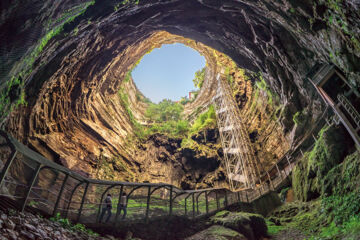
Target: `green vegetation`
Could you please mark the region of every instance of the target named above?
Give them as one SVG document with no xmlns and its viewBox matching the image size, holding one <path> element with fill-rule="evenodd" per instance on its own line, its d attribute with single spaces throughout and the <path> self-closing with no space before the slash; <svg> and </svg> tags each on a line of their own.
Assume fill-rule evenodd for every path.
<svg viewBox="0 0 360 240">
<path fill-rule="evenodd" d="M 182 148 L 186 148 L 197 149 L 199 146 L 195 141 L 191 139 L 191 135 L 193 135 L 197 133 L 202 130 L 209 128 L 212 128 L 216 126 L 216 116 L 215 109 L 213 105 L 210 105 L 209 109 L 205 112 L 199 115 L 197 119 L 195 120 L 193 125 L 189 128 L 188 135 L 187 137 L 182 139 L 181 146 Z"/>
<path fill-rule="evenodd" d="M 144 129 L 144 127 L 139 123 L 137 121 L 134 116 L 130 107 L 130 104 L 128 95 L 125 90 L 124 87 L 121 87 L 118 92 L 119 97 L 122 105 L 126 111 L 129 119 L 133 126 L 134 134 L 140 139 L 144 139 L 146 136 Z"/>
<path fill-rule="evenodd" d="M 273 104 L 274 97 L 275 97 L 273 92 L 271 90 L 269 86 L 268 86 L 261 73 L 257 76 L 260 81 L 256 81 L 256 87 L 261 90 L 266 92 L 266 94 L 268 98 L 268 104 L 271 105 Z"/>
<path fill-rule="evenodd" d="M 319 16 L 316 10 L 318 4 L 315 0 L 313 3 L 313 17 L 309 19 L 311 30 L 313 24 L 316 19 L 320 17 L 322 21 L 326 22 L 329 28 L 332 28 L 339 32 L 347 41 L 355 51 L 360 52 L 360 47 L 359 34 L 355 28 L 350 28 L 348 24 L 352 21 L 347 16 L 351 16 L 348 11 L 349 8 L 347 8 L 344 0 L 327 0 L 320 3 L 327 7 L 325 14 L 322 14 L 322 16 Z M 333 61 L 334 63 L 334 59 L 330 59 Z"/>
<path fill-rule="evenodd" d="M 360 152 L 355 152 L 347 156 L 346 147 L 348 148 L 346 141 L 341 133 L 341 129 L 334 127 L 325 126 L 321 131 L 313 149 L 305 154 L 303 158 L 294 169 L 292 179 L 293 190 L 296 198 L 303 201 L 313 200 L 309 202 L 302 202 L 288 203 L 278 209 L 269 220 L 273 222 L 279 222 L 284 229 L 298 229 L 313 240 L 328 239 L 356 239 L 360 234 L 360 186 L 358 182 L 360 174 Z"/>
<path fill-rule="evenodd" d="M 298 111 L 300 112 L 296 112 L 293 116 L 293 121 L 297 126 L 298 124 L 298 126 L 303 124 L 306 119 L 305 118 L 304 112 L 302 111 Z"/>
<path fill-rule="evenodd" d="M 205 75 L 205 71 L 206 67 L 202 68 L 202 69 L 195 72 L 195 78 L 193 80 L 194 86 L 200 89 L 202 86 L 204 81 Z"/>
<path fill-rule="evenodd" d="M 261 215 L 257 214 L 242 212 L 231 212 L 224 210 L 219 212 L 209 219 L 214 224 L 221 225 L 238 231 L 248 237 L 247 231 L 244 231 L 244 225 L 249 224 L 254 231 L 255 239 L 260 239 L 261 236 L 267 236 L 267 226 L 265 220 Z"/>
<path fill-rule="evenodd" d="M 199 115 L 197 119 L 195 120 L 193 125 L 191 127 L 190 132 L 192 133 L 196 133 L 206 128 L 209 128 L 216 127 L 216 118 L 215 107 L 212 105 L 210 105 L 207 111 Z"/>
<path fill-rule="evenodd" d="M 82 224 L 75 224 L 75 225 L 71 223 L 68 219 L 61 218 L 61 217 L 60 213 L 57 213 L 55 217 L 50 218 L 50 220 L 56 222 L 60 223 L 61 226 L 70 230 L 79 232 L 83 232 L 93 236 L 99 236 L 98 234 L 94 232 L 90 229 L 88 229 Z"/>
<path fill-rule="evenodd" d="M 323 190 L 326 185 L 324 181 L 330 170 L 339 164 L 343 160 L 343 156 L 348 146 L 344 137 L 344 135 L 338 133 L 339 129 L 333 127 L 325 126 L 319 133 L 319 137 L 315 143 L 314 148 L 309 152 L 305 153 L 303 158 L 293 170 L 292 183 L 296 198 L 300 200 L 307 201 L 319 196 L 319 195 L 326 190 Z"/>
<path fill-rule="evenodd" d="M 137 5 L 139 4 L 139 0 L 123 0 L 119 3 L 118 3 L 114 6 L 114 10 L 117 11 L 120 7 L 122 5 L 132 4 Z"/>
<path fill-rule="evenodd" d="M 268 234 L 270 235 L 274 235 L 285 229 L 285 227 L 280 225 L 279 226 L 274 224 L 274 223 L 268 220 L 266 220 L 266 224 L 268 229 Z"/>
<path fill-rule="evenodd" d="M 147 135 L 156 133 L 160 133 L 165 134 L 172 137 L 183 137 L 187 135 L 188 130 L 190 126 L 188 121 L 184 120 L 182 116 L 183 109 L 183 105 L 173 102 L 170 100 L 165 99 L 158 104 L 150 104 L 146 111 L 145 115 L 152 123 L 151 127 L 147 131 Z"/>
<path fill-rule="evenodd" d="M 228 84 L 229 82 L 230 87 L 232 87 L 234 82 L 234 78 L 230 73 L 230 69 L 231 68 L 227 67 L 225 69 L 225 75 L 227 79 Z"/>
</svg>

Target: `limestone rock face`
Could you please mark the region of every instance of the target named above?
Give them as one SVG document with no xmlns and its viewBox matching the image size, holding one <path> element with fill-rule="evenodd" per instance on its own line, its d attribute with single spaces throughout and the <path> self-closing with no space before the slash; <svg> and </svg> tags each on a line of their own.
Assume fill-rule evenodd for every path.
<svg viewBox="0 0 360 240">
<path fill-rule="evenodd" d="M 184 109 L 188 115 L 208 102 L 216 90 L 215 77 L 224 67 L 229 67 L 229 72 L 235 80 L 233 86 L 234 96 L 240 108 L 256 153 L 265 166 L 269 166 L 290 148 L 300 143 L 325 108 L 307 78 L 312 66 L 320 62 L 333 62 L 344 72 L 353 86 L 359 86 L 360 78 L 358 65 L 360 54 L 359 49 L 359 4 L 355 1 L 343 1 L 334 5 L 327 1 L 294 1 L 246 0 L 240 1 L 186 0 L 156 0 L 140 1 L 139 5 L 131 1 L 123 6 L 114 0 L 90 2 L 66 1 L 56 5 L 50 1 L 18 1 L 5 2 L 2 6 L 2 18 L 0 22 L 0 57 L 2 61 L 0 79 L 3 86 L 0 109 L 1 125 L 24 143 L 52 160 L 93 177 L 123 180 L 162 181 L 169 179 L 179 185 L 186 185 L 194 179 L 199 183 L 207 185 L 215 177 L 222 184 L 222 169 L 212 167 L 222 156 L 209 155 L 211 160 L 205 171 L 196 169 L 195 165 L 189 165 L 189 150 L 174 150 L 179 143 L 170 139 L 159 142 L 158 136 L 141 144 L 137 141 L 128 142 L 134 131 L 134 125 L 119 97 L 118 92 L 127 74 L 141 57 L 152 49 L 166 43 L 182 42 L 204 54 L 208 64 L 206 86 L 201 90 L 198 99 Z M 146 104 L 138 101 L 136 88 L 131 81 L 124 86 L 129 98 L 129 106 L 136 120 L 141 122 Z M 292 122 L 293 115 L 300 111 L 306 113 L 306 129 L 302 130 Z M 16 99 L 26 100 L 27 104 L 16 108 L 9 115 L 5 110 L 16 105 Z M 227 55 L 238 65 L 230 67 L 231 63 L 219 56 L 218 51 Z M 262 82 L 257 72 L 261 72 L 266 86 L 256 87 L 256 82 Z M 247 80 L 237 71 L 237 67 L 246 69 Z M 191 152 L 191 156 L 200 161 L 199 153 Z"/>
</svg>

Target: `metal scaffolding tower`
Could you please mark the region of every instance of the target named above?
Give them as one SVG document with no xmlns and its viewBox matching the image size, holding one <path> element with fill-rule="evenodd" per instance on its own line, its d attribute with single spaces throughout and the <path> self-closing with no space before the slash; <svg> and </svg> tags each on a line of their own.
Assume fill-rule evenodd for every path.
<svg viewBox="0 0 360 240">
<path fill-rule="evenodd" d="M 258 160 L 253 151 L 248 133 L 247 132 L 241 117 L 240 112 L 234 99 L 229 85 L 224 77 L 219 74 L 217 76 L 218 86 L 216 95 L 212 98 L 216 111 L 217 123 L 224 153 L 225 166 L 230 184 L 231 190 L 235 191 L 244 188 L 255 188 L 257 180 L 261 181 L 260 178 L 260 173 L 258 164 Z"/>
</svg>

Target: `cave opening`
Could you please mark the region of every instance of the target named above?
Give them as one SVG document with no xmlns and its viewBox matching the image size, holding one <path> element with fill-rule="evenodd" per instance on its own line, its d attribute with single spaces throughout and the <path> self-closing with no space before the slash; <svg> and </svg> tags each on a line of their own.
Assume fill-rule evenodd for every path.
<svg viewBox="0 0 360 240">
<path fill-rule="evenodd" d="M 346 230 L 336 223 L 352 226 L 354 215 L 344 210 L 355 208 L 357 213 L 359 190 L 356 184 L 358 177 L 359 155 L 347 139 L 341 122 L 328 103 L 323 101 L 311 82 L 314 73 L 319 71 L 312 66 L 337 67 L 349 81 L 353 90 L 347 88 L 339 108 L 346 118 L 355 119 L 350 123 L 359 136 L 359 97 L 360 75 L 358 66 L 360 57 L 358 10 L 360 6 L 356 1 L 269 1 L 157 0 L 93 1 L 83 2 L 66 0 L 61 4 L 46 1 L 5 1 L 0 28 L 0 58 L 1 62 L 0 125 L 6 132 L 50 161 L 32 152 L 32 158 L 19 154 L 12 158 L 9 149 L 0 152 L 8 159 L 14 159 L 15 164 L 1 175 L 0 190 L 18 198 L 23 207 L 32 205 L 53 214 L 60 211 L 74 221 L 97 220 L 95 209 L 99 211 L 102 198 L 108 191 L 118 197 L 124 190 L 129 196 L 129 218 L 147 220 L 153 216 L 177 214 L 188 217 L 190 208 L 193 217 L 226 207 L 228 203 L 239 202 L 251 203 L 270 191 L 277 191 L 288 199 L 294 198 L 304 201 L 290 210 L 300 214 L 286 219 L 276 218 L 285 212 L 280 210 L 273 220 L 285 226 L 295 225 L 301 229 L 306 226 L 313 232 L 323 232 L 311 226 L 339 226 L 336 232 L 344 234 Z M 181 43 L 199 52 L 206 60 L 203 83 L 200 87 L 196 98 L 183 104 L 163 101 L 153 105 L 138 88 L 131 74 L 139 60 L 150 51 L 173 43 Z M 246 159 L 255 159 L 255 164 L 249 168 L 246 160 L 228 167 L 223 159 L 236 154 Z M 333 79 L 325 88 L 334 98 L 342 83 Z M 245 182 L 253 182 L 239 187 L 240 192 L 234 192 L 230 181 Z M 228 96 L 232 104 L 230 109 L 227 104 L 214 103 L 224 95 Z M 59 186 L 66 183 L 70 171 L 68 191 L 62 192 Z M 230 135 L 225 138 L 224 132 L 235 131 L 242 141 Z M 42 197 L 40 202 L 29 202 L 34 193 Z M 265 214 L 270 203 L 259 207 L 259 213 Z M 308 218 L 308 210 L 315 214 L 313 219 L 322 219 L 321 223 Z M 241 125 L 228 120 L 231 112 Z M 244 143 L 241 150 L 233 144 L 237 141 Z M 226 83 L 226 95 L 222 90 L 220 81 Z M 8 140 L 3 137 L 0 147 L 6 146 Z M 7 169 L 6 161 L 1 161 L 1 169 Z M 40 167 L 44 162 L 50 165 L 48 169 Z M 321 218 L 326 214 L 340 218 Z M 117 223 L 118 214 L 114 214 L 113 223 Z M 296 219 L 289 225 L 286 221 Z M 320 204 L 326 211 L 319 209 Z"/>
<path fill-rule="evenodd" d="M 172 44 L 167 44 L 163 45 L 159 48 L 153 49 L 143 56 L 131 73 L 133 80 L 140 92 L 154 103 L 158 103 L 164 99 L 168 99 L 177 102 L 187 102 L 194 99 L 203 82 L 205 69 L 205 58 L 202 56 L 195 50 L 180 43 L 176 43 Z"/>
</svg>

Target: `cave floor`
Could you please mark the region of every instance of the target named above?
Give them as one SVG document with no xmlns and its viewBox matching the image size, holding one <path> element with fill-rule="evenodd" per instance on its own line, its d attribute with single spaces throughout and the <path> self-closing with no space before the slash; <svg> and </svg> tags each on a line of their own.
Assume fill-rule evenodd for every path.
<svg viewBox="0 0 360 240">
<path fill-rule="evenodd" d="M 296 229 L 286 229 L 272 236 L 271 240 L 290 240 L 288 239 L 295 240 L 302 240 L 307 239 L 307 236 L 305 235 L 300 231 Z"/>
</svg>

